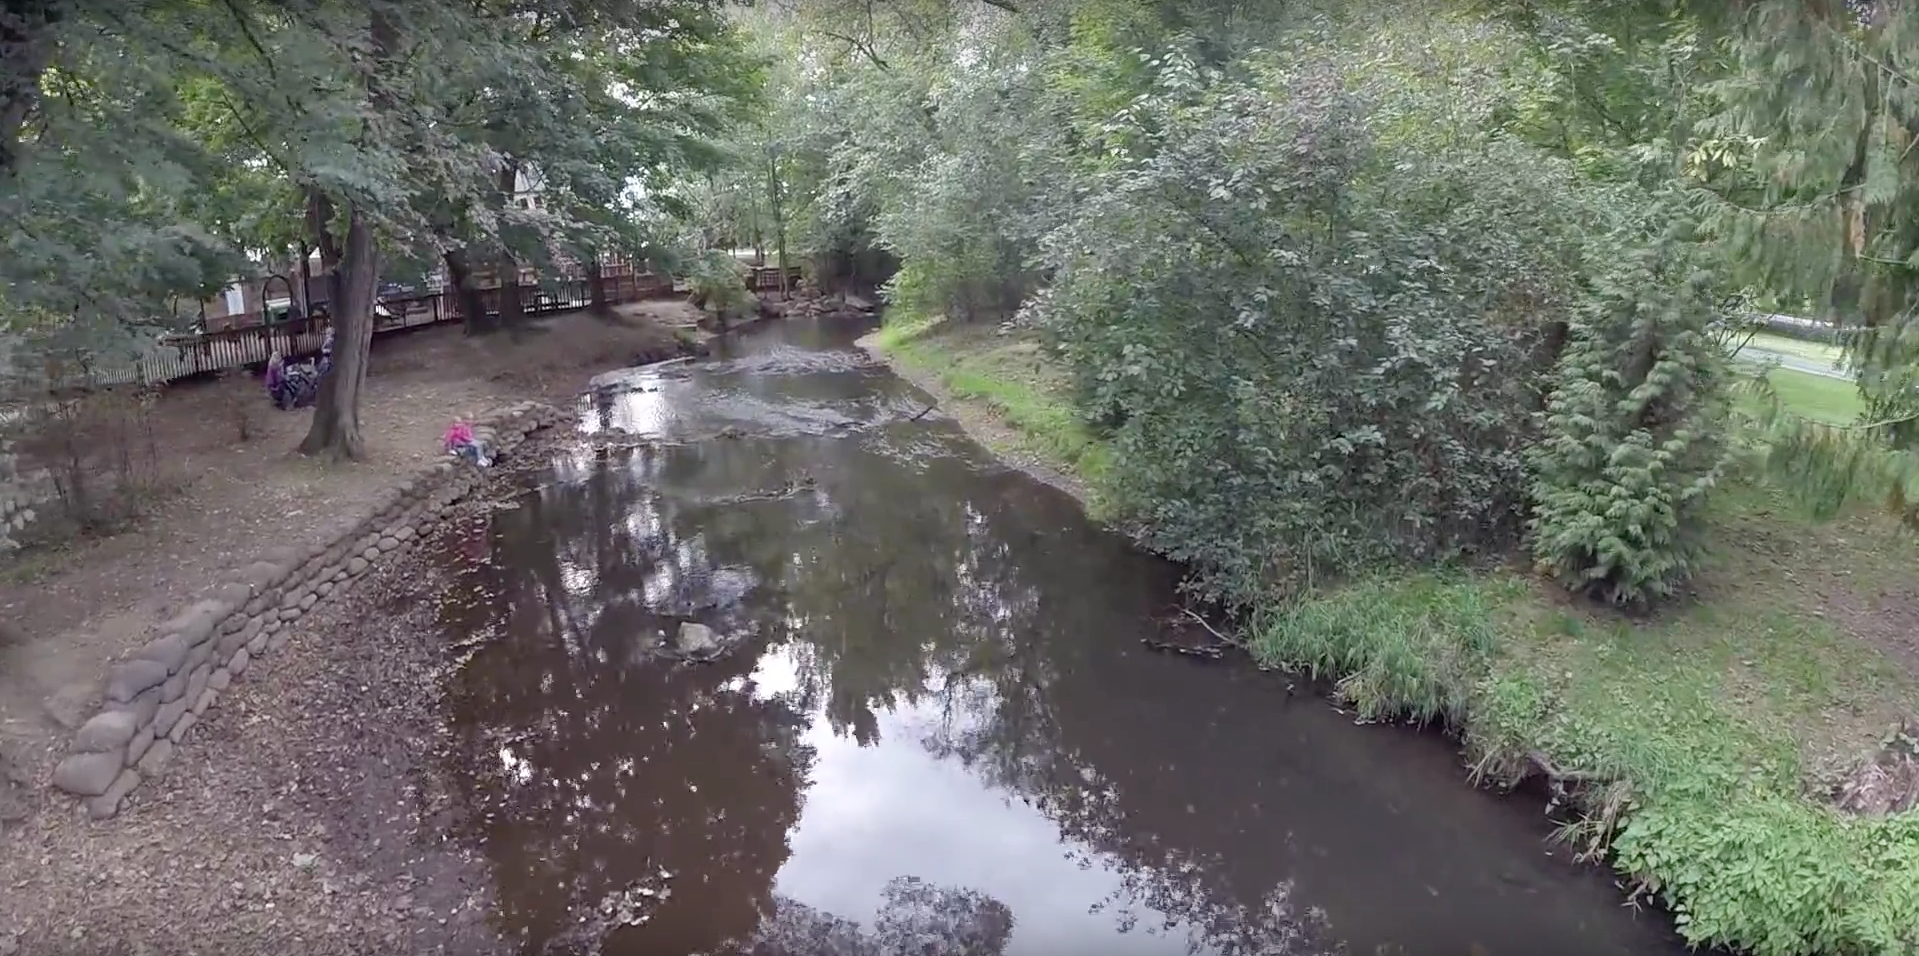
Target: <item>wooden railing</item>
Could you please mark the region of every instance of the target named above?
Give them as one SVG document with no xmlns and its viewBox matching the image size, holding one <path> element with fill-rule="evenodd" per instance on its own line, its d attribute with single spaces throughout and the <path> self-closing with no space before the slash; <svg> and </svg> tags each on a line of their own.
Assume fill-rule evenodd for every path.
<svg viewBox="0 0 1919 956">
<path fill-rule="evenodd" d="M 290 360 L 318 354 L 330 323 L 325 313 L 299 319 L 164 336 L 157 349 L 136 360 L 48 362 L 44 391 L 132 384 L 156 385 L 213 372 L 265 364 L 275 350 Z M 424 294 L 381 298 L 375 311 L 375 336 L 421 327 L 465 320 L 457 294 L 448 289 Z M 549 287 L 519 286 L 522 311 L 528 315 L 552 314 L 586 308 L 591 304 L 591 284 L 586 278 L 569 278 Z M 620 304 L 672 296 L 680 285 L 670 276 L 622 271 L 604 278 L 607 302 Z M 498 313 L 501 289 L 481 289 L 481 301 L 489 315 Z"/>
</svg>

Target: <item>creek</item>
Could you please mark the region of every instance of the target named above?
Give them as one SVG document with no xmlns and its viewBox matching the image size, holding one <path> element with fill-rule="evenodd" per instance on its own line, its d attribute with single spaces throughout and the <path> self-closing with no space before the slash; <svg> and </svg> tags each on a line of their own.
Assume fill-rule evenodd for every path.
<svg viewBox="0 0 1919 956">
<path fill-rule="evenodd" d="M 1469 787 L 1456 749 L 1434 734 L 1358 725 L 1325 701 L 1251 667 L 1153 652 L 1142 642 L 1168 632 L 1178 572 L 1089 521 L 1071 498 L 993 460 L 913 388 L 853 348 L 862 325 L 789 319 L 720 342 L 709 359 L 606 374 L 580 406 L 579 428 L 515 502 L 436 554 L 458 576 L 439 613 L 457 660 L 447 702 L 462 828 L 492 868 L 496 927 L 535 955 L 598 948 L 613 956 L 743 953 L 1173 956 L 1177 954 L 1673 954 L 1684 952 L 1666 916 L 1627 908 L 1611 875 L 1552 845 L 1538 799 L 1502 797 Z M 708 663 L 681 663 L 666 653 L 689 622 L 734 647 Z"/>
</svg>

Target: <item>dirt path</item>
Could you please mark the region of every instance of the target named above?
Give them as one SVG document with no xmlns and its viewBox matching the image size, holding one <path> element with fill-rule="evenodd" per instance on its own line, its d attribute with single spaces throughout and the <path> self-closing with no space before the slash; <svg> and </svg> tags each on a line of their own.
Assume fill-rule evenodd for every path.
<svg viewBox="0 0 1919 956">
<path fill-rule="evenodd" d="M 284 649 L 238 679 L 156 777 L 150 778 L 115 820 L 97 825 L 74 813 L 42 812 L 0 838 L 0 953 L 116 956 L 460 953 L 481 956 L 512 951 L 488 928 L 489 882 L 484 865 L 468 849 L 451 842 L 433 691 L 444 656 L 439 641 L 431 575 L 415 552 L 316 607 Z"/>
<path fill-rule="evenodd" d="M 694 313 L 680 302 L 626 306 L 624 325 L 576 315 L 547 320 L 519 343 L 500 337 L 468 338 L 457 328 L 436 328 L 380 341 L 374 351 L 362 412 L 369 454 L 365 462 L 327 468 L 292 454 L 311 413 L 275 411 L 257 381 L 246 377 L 169 388 L 151 414 L 165 483 L 174 490 L 130 532 L 30 553 L 0 571 L 0 665 L 0 826 L 12 825 L 34 811 L 67 732 L 94 710 L 107 664 L 146 637 L 149 626 L 196 598 L 216 575 L 274 547 L 322 540 L 360 503 L 382 495 L 439 454 L 439 437 L 449 422 L 522 398 L 568 399 L 596 372 L 676 350 L 676 330 L 690 325 Z M 249 409 L 252 438 L 242 442 L 235 409 Z M 4 938 L 4 906 L 0 906 L 0 938 Z"/>
</svg>

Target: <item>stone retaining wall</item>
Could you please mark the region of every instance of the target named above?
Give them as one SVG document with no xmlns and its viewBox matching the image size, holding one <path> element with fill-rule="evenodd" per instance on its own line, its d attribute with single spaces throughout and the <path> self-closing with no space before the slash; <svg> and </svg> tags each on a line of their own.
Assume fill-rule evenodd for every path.
<svg viewBox="0 0 1919 956">
<path fill-rule="evenodd" d="M 375 564 L 401 552 L 425 537 L 446 509 L 483 479 L 481 471 L 448 457 L 399 487 L 366 518 L 340 537 L 305 550 L 277 549 L 263 560 L 232 570 L 214 593 L 155 626 L 155 637 L 112 667 L 106 679 L 103 709 L 80 727 L 52 777 L 55 787 L 83 798 L 89 816 L 97 821 L 112 817 L 143 778 L 158 774 L 220 694 L 290 640 L 296 622 L 334 591 L 348 586 Z M 533 431 L 563 418 L 559 409 L 525 401 L 481 418 L 474 431 L 497 451 L 509 450 Z"/>
<path fill-rule="evenodd" d="M 18 453 L 17 438 L 0 433 L 0 555 L 18 550 L 22 535 L 55 496 L 51 474 L 47 469 L 33 466 Z"/>
</svg>

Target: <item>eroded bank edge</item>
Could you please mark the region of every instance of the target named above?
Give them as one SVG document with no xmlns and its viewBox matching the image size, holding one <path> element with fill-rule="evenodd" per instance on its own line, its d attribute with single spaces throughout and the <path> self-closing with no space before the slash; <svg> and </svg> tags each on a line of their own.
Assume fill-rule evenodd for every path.
<svg viewBox="0 0 1919 956">
<path fill-rule="evenodd" d="M 887 353 L 879 331 L 860 337 L 854 345 L 874 360 L 884 365 L 897 376 L 932 396 L 938 407 L 970 436 L 1006 464 L 1045 484 L 1067 493 L 1079 502 L 1083 509 L 1096 510 L 1087 483 L 1072 471 L 1031 452 L 1022 445 L 1018 429 L 1009 424 L 987 403 L 957 396 L 946 384 L 937 370 L 918 366 Z"/>
<path fill-rule="evenodd" d="M 283 547 L 270 550 L 264 558 L 226 572 L 213 592 L 153 627 L 154 636 L 107 670 L 102 708 L 76 731 L 50 782 L 57 789 L 80 798 L 91 820 L 111 819 L 143 780 L 160 773 L 222 691 L 290 641 L 294 625 L 324 599 L 366 574 L 375 564 L 403 552 L 422 540 L 451 507 L 484 481 L 484 472 L 453 459 L 443 459 L 402 483 L 342 534 L 302 549 Z M 536 431 L 566 419 L 560 408 L 525 400 L 478 417 L 475 436 L 499 451 L 510 451 Z"/>
</svg>

